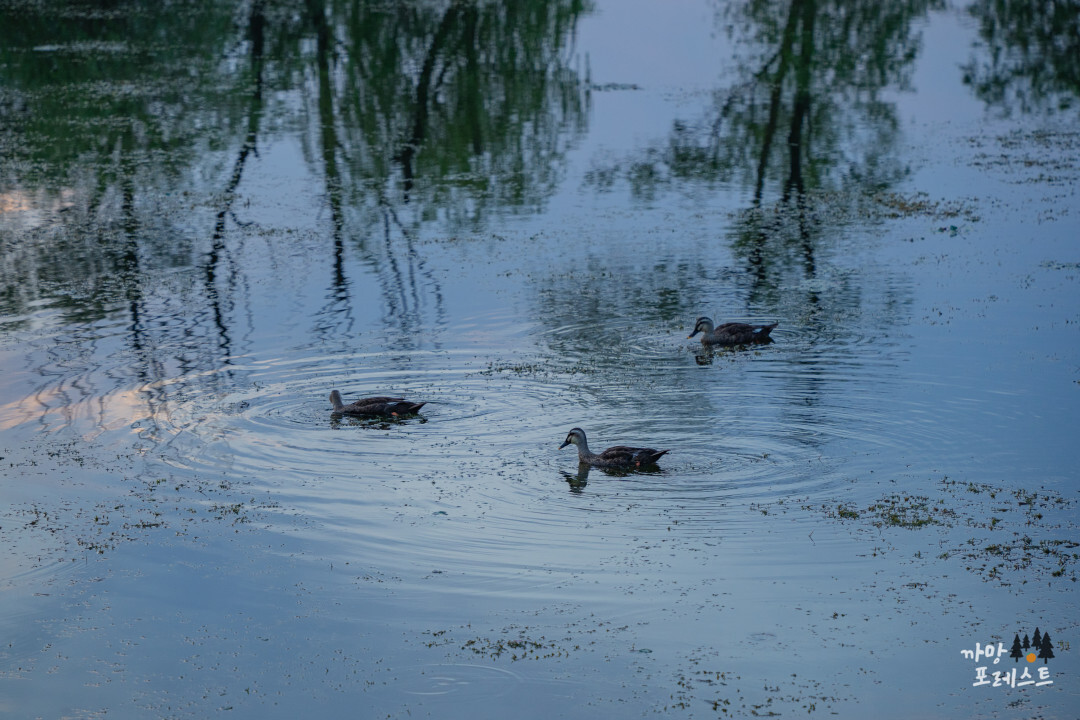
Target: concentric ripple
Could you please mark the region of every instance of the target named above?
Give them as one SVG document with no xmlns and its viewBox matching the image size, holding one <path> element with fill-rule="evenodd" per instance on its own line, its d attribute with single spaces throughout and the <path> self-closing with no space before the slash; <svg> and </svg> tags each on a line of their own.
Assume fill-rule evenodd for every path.
<svg viewBox="0 0 1080 720">
<path fill-rule="evenodd" d="M 224 482 L 272 495 L 277 521 L 302 534 L 305 551 L 341 563 L 360 563 L 366 572 L 418 582 L 433 577 L 464 592 L 483 586 L 507 593 L 545 594 L 582 568 L 601 568 L 613 551 L 642 532 L 655 535 L 677 525 L 684 536 L 716 538 L 755 532 L 761 520 L 752 507 L 820 495 L 852 479 L 867 452 L 901 443 L 914 451 L 941 441 L 941 423 L 964 405 L 930 407 L 926 395 L 910 391 L 894 368 L 907 361 L 902 346 L 881 343 L 869 332 L 834 335 L 814 324 L 778 329 L 775 343 L 751 348 L 705 351 L 678 327 L 633 322 L 618 314 L 581 321 L 534 323 L 501 309 L 465 318 L 444 331 L 435 347 L 391 351 L 373 348 L 378 339 L 333 351 L 286 347 L 236 355 L 204 371 L 181 367 L 150 382 L 130 375 L 123 354 L 85 358 L 50 350 L 32 401 L 47 408 L 47 432 L 75 429 L 100 444 L 124 447 L 135 431 L 138 451 L 163 474 L 193 486 Z M 584 427 L 595 450 L 622 443 L 670 450 L 655 470 L 625 474 L 579 469 L 574 448 L 557 449 L 571 427 Z M 371 394 L 394 394 L 427 403 L 419 415 L 395 420 L 334 417 L 327 397 L 336 388 L 349 400 Z M 27 401 L 7 414 L 35 416 Z M 103 337 L 125 330 L 102 326 Z"/>
</svg>

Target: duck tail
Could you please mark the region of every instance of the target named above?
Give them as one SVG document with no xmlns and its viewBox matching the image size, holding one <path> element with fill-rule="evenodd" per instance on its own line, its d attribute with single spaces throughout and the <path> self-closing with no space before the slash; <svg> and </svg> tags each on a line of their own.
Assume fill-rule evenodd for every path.
<svg viewBox="0 0 1080 720">
<path fill-rule="evenodd" d="M 770 333 L 774 329 L 778 326 L 778 322 L 773 322 L 775 323 L 764 325 L 758 326 L 758 330 L 756 334 L 759 338 L 765 338 L 769 337 Z"/>
<path fill-rule="evenodd" d="M 638 465 L 653 465 L 664 455 L 671 451 L 669 450 L 662 450 L 660 451 L 651 451 L 647 453 L 642 453 Z"/>
</svg>

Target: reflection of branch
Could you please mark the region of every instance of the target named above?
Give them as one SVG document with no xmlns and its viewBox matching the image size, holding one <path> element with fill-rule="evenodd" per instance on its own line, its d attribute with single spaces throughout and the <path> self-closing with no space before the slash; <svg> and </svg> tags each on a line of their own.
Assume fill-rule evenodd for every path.
<svg viewBox="0 0 1080 720">
<path fill-rule="evenodd" d="M 394 253 L 391 241 L 390 220 L 392 215 L 396 223 L 396 215 L 387 204 L 384 208 L 384 236 L 387 256 L 391 272 L 394 277 L 394 284 L 400 296 L 402 311 L 396 312 L 390 291 L 385 294 L 390 307 L 391 314 L 399 315 L 404 324 L 403 329 L 407 332 L 409 328 L 408 317 L 409 313 L 404 311 L 408 306 L 408 301 L 405 295 L 405 284 L 402 279 Z"/>
<path fill-rule="evenodd" d="M 139 225 L 135 210 L 135 188 L 131 164 L 121 159 L 123 224 L 125 237 L 120 273 L 123 280 L 123 291 L 127 300 L 131 322 L 129 330 L 132 353 L 139 361 L 131 364 L 146 397 L 148 419 L 156 424 L 159 404 L 164 405 L 164 393 L 159 387 L 155 392 L 149 389 L 151 381 L 165 376 L 160 357 L 146 341 L 142 318 L 143 311 L 142 272 L 140 265 L 138 247 Z M 131 132 L 127 131 L 122 142 L 125 152 L 130 151 Z M 104 432 L 108 429 L 105 421 L 99 420 L 97 424 L 100 431 Z M 103 406 L 99 418 L 105 413 Z"/>
<path fill-rule="evenodd" d="M 764 181 L 772 142 L 777 129 L 783 81 L 786 74 L 795 32 L 797 13 L 796 8 L 803 0 L 793 0 L 778 52 L 780 61 L 775 76 L 771 79 L 772 91 L 770 96 L 769 115 L 764 134 L 757 172 L 757 178 L 754 194 L 754 204 L 759 205 L 763 193 Z"/>
<path fill-rule="evenodd" d="M 403 322 L 402 329 L 407 335 L 412 326 L 421 324 L 420 312 L 421 298 L 417 276 L 417 271 L 426 278 L 434 290 L 437 320 L 441 321 L 443 313 L 443 297 L 437 281 L 425 267 L 425 263 L 415 249 L 412 235 L 399 218 L 393 207 L 384 197 L 380 195 L 379 203 L 384 213 L 384 233 L 386 252 L 393 277 L 393 288 L 387 288 L 384 292 L 391 313 L 397 316 Z M 391 239 L 391 223 L 397 228 L 405 242 L 406 256 L 408 267 L 408 282 L 406 283 L 394 254 Z M 401 311 L 396 311 L 391 292 L 395 288 L 398 292 L 401 302 Z M 410 292 L 412 309 L 409 309 L 410 297 L 406 295 L 406 284 Z M 409 323 L 410 317 L 414 323 Z"/>
<path fill-rule="evenodd" d="M 262 88 L 262 65 L 265 19 L 263 13 L 263 0 L 256 0 L 252 7 L 249 25 L 252 52 L 253 89 L 248 118 L 248 130 L 223 196 L 222 206 L 217 214 L 212 240 L 211 250 L 208 256 L 205 269 L 205 283 L 208 299 L 211 304 L 214 322 L 220 337 L 219 344 L 224 356 L 223 363 L 228 364 L 229 348 L 231 343 L 216 285 L 216 269 L 226 249 L 224 240 L 226 219 L 230 214 L 249 154 L 257 152 L 257 136 L 261 114 Z M 235 278 L 235 268 L 229 278 L 231 285 Z"/>
<path fill-rule="evenodd" d="M 333 86 L 330 73 L 330 29 L 327 22 L 324 7 L 316 0 L 308 0 L 307 5 L 310 20 L 315 27 L 317 43 L 316 62 L 318 73 L 318 98 L 321 150 L 324 176 L 331 216 L 333 243 L 333 263 L 330 292 L 327 304 L 319 314 L 331 318 L 340 312 L 346 317 L 345 330 L 352 328 L 351 306 L 349 300 L 349 286 L 345 275 L 344 262 L 342 182 L 337 161 L 339 143 L 337 132 Z M 321 321 L 315 330 L 323 335 L 331 333 L 333 323 Z"/>
<path fill-rule="evenodd" d="M 755 75 L 755 77 L 740 84 L 729 91 L 725 100 L 718 110 L 717 116 L 711 127 L 713 137 L 719 137 L 721 133 L 721 126 L 723 122 L 728 116 L 735 103 L 742 95 L 751 91 L 754 87 L 760 83 L 761 79 Z"/>
<path fill-rule="evenodd" d="M 240 227 L 246 227 L 254 225 L 256 223 L 253 221 L 243 221 L 239 219 L 234 211 L 230 209 L 229 214 L 229 218 L 230 216 L 235 224 Z"/>
<path fill-rule="evenodd" d="M 316 61 L 319 79 L 319 91 L 318 98 L 322 154 L 331 214 L 335 237 L 340 239 L 343 225 L 343 219 L 340 175 L 337 164 L 338 143 L 335 119 L 334 96 L 329 67 L 330 41 L 330 29 L 326 19 L 325 10 L 318 0 L 307 0 L 309 17 L 315 27 L 317 42 Z"/>
<path fill-rule="evenodd" d="M 455 3 L 446 12 L 425 57 L 417 83 L 414 123 L 411 136 L 398 155 L 402 168 L 406 197 L 412 186 L 414 174 L 413 159 L 426 134 L 428 112 L 429 96 L 433 90 L 432 77 L 438 55 L 458 17 L 460 5 Z"/>
<path fill-rule="evenodd" d="M 714 136 L 719 136 L 721 131 L 721 124 L 729 114 L 735 102 L 761 84 L 771 84 L 768 77 L 771 71 L 770 67 L 781 57 L 782 51 L 779 49 L 761 63 L 761 68 L 746 81 L 730 89 L 724 102 L 719 108 L 716 120 L 712 123 L 712 131 Z"/>
<path fill-rule="evenodd" d="M 466 86 L 464 90 L 466 107 L 466 114 L 472 142 L 472 153 L 478 157 L 482 152 L 483 148 L 481 129 L 481 119 L 484 111 L 479 86 L 481 76 L 477 51 L 477 35 L 478 9 L 473 5 L 469 5 L 465 13 L 465 30 L 463 38 L 466 63 L 464 78 Z"/>
<path fill-rule="evenodd" d="M 816 0 L 799 0 L 802 12 L 802 31 L 796 67 L 796 87 L 788 138 L 789 160 L 790 170 L 783 196 L 785 202 L 789 199 L 792 188 L 801 196 L 804 189 L 801 160 L 804 147 L 804 122 L 808 115 L 811 103 L 810 82 L 814 52 L 813 33 L 816 10 Z"/>
</svg>

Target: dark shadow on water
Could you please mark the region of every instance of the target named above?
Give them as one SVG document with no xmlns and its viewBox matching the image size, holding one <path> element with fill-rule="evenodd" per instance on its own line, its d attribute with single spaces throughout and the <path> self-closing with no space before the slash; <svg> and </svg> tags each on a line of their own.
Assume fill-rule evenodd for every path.
<svg viewBox="0 0 1080 720">
<path fill-rule="evenodd" d="M 589 465 L 579 465 L 578 473 L 574 474 L 564 471 L 559 471 L 563 478 L 568 484 L 571 493 L 577 494 L 581 494 L 588 483 L 589 469 Z"/>
<path fill-rule="evenodd" d="M 706 346 L 702 345 L 694 351 L 695 362 L 699 365 L 711 365 L 717 357 L 731 356 L 735 356 L 742 353 L 753 352 L 763 346 L 769 345 L 775 342 L 774 338 L 768 337 L 754 343 L 737 345 L 723 346 Z"/>
<path fill-rule="evenodd" d="M 330 413 L 330 429 L 340 429 L 344 427 L 363 427 L 363 428 L 384 430 L 408 424 L 423 424 L 428 421 L 423 415 L 416 414 L 394 417 L 377 416 L 367 417 L 336 413 Z"/>
<path fill-rule="evenodd" d="M 619 479 L 625 479 L 633 476 L 646 475 L 658 476 L 668 474 L 664 469 L 656 465 L 632 469 L 595 468 L 585 463 L 579 463 L 578 469 L 576 473 L 559 470 L 560 474 L 569 486 L 570 492 L 577 494 L 581 494 L 588 483 L 591 472 L 595 471 L 608 478 Z"/>
</svg>

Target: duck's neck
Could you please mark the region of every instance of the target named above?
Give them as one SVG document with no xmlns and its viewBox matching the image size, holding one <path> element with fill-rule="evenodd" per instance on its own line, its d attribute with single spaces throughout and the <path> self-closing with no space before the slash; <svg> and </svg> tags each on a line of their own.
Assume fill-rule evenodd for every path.
<svg viewBox="0 0 1080 720">
<path fill-rule="evenodd" d="M 597 456 L 590 451 L 587 441 L 583 436 L 575 444 L 580 462 L 586 462 Z"/>
<path fill-rule="evenodd" d="M 341 411 L 344 407 L 341 396 L 339 391 L 335 390 L 331 392 L 330 399 L 332 403 L 334 411 Z"/>
</svg>

